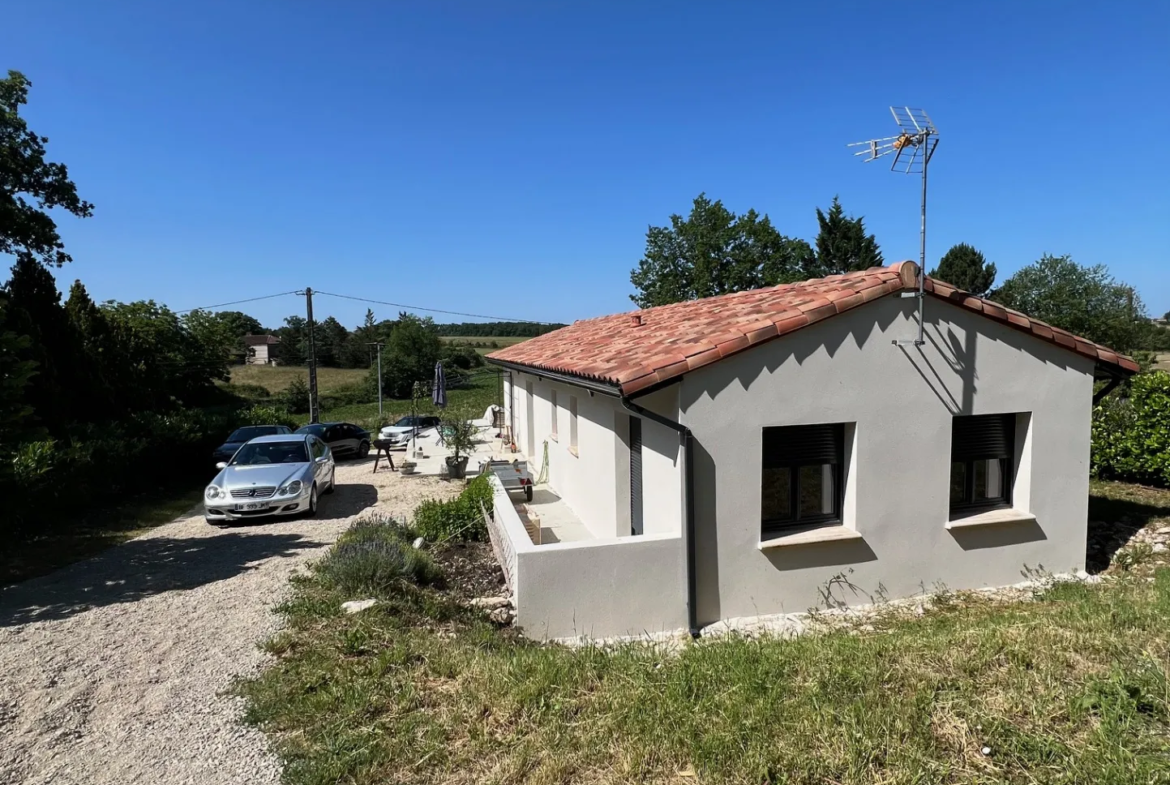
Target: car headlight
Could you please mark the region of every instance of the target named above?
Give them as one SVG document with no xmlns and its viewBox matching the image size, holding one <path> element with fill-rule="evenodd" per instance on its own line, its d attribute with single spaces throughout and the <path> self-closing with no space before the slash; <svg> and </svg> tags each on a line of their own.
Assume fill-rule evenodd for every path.
<svg viewBox="0 0 1170 785">
<path fill-rule="evenodd" d="M 226 496 L 226 493 L 216 485 L 211 485 L 206 488 L 205 495 L 208 500 L 214 500 Z"/>
<path fill-rule="evenodd" d="M 279 490 L 282 495 L 298 495 L 301 491 L 303 486 L 300 480 L 295 480 Z"/>
</svg>

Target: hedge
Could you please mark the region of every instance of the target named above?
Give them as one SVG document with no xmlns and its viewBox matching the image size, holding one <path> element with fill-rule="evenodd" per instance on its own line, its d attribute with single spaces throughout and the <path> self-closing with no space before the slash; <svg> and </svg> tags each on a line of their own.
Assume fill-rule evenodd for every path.
<svg viewBox="0 0 1170 785">
<path fill-rule="evenodd" d="M 1107 396 L 1094 410 L 1092 428 L 1092 473 L 1097 478 L 1122 480 L 1170 488 L 1170 374 L 1160 371 L 1138 374 L 1130 380 L 1127 393 Z"/>
</svg>

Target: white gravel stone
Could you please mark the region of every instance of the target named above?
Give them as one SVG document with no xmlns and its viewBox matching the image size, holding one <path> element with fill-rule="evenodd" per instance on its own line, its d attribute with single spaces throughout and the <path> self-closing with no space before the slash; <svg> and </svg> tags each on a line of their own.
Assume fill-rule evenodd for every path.
<svg viewBox="0 0 1170 785">
<path fill-rule="evenodd" d="M 240 724 L 241 701 L 225 695 L 237 677 L 255 675 L 268 659 L 257 646 L 278 629 L 279 619 L 270 610 L 286 595 L 288 575 L 322 553 L 354 519 L 369 510 L 405 519 L 423 498 L 451 498 L 462 486 L 387 471 L 371 474 L 373 459 L 337 465 L 337 493 L 322 497 L 318 517 L 219 529 L 206 524 L 199 509 L 87 561 L 0 591 L 0 785 L 109 785 L 191 783 L 202 785 L 261 785 L 280 782 L 281 768 L 260 731 Z"/>
<path fill-rule="evenodd" d="M 510 604 L 509 598 L 502 596 L 490 596 L 486 597 L 473 598 L 469 603 L 474 607 L 482 608 L 491 610 L 504 607 Z"/>
</svg>

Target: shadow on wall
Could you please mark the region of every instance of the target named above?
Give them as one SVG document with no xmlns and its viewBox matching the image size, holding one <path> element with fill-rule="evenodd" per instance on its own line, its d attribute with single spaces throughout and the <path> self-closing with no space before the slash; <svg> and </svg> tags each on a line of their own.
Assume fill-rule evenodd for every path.
<svg viewBox="0 0 1170 785">
<path fill-rule="evenodd" d="M 790 340 L 786 338 L 775 339 L 768 344 L 778 346 L 779 350 L 772 352 L 764 364 L 755 367 L 752 363 L 739 363 L 740 373 L 733 377 L 716 374 L 706 375 L 710 382 L 702 390 L 691 389 L 691 400 L 680 400 L 680 405 L 685 412 L 700 394 L 714 398 L 726 387 L 737 381 L 745 390 L 760 376 L 774 373 L 791 358 L 802 365 L 809 357 L 824 348 L 832 358 L 850 338 L 857 347 L 864 347 L 869 340 L 883 340 L 887 329 L 899 318 L 909 317 L 913 308 L 910 299 L 900 308 L 882 308 L 873 306 L 886 300 L 878 299 L 842 317 L 826 319 L 797 332 L 795 336 L 815 335 L 815 340 Z M 860 311 L 876 314 L 875 321 L 848 317 Z M 718 381 L 725 377 L 722 387 Z"/>
<path fill-rule="evenodd" d="M 961 389 L 956 391 L 949 388 L 942 373 L 936 368 L 924 346 L 897 346 L 926 384 L 952 415 L 966 415 L 974 412 L 974 399 L 977 388 L 976 365 L 976 340 L 988 340 L 1003 343 L 1020 352 L 1027 352 L 1047 363 L 1063 368 L 1069 367 L 1067 350 L 1041 341 L 1026 334 L 979 316 L 963 315 L 967 319 L 979 319 L 983 330 L 958 331 L 948 325 L 944 332 L 940 324 L 940 317 L 946 318 L 952 306 L 928 298 L 925 311 L 926 321 L 923 333 L 927 344 L 945 363 L 947 372 L 960 379 Z M 910 320 L 916 325 L 916 314 Z"/>
<path fill-rule="evenodd" d="M 1014 522 L 1001 525 L 992 525 L 961 529 L 950 529 L 950 533 L 963 550 L 975 550 L 993 548 L 1046 540 L 1046 535 L 1040 525 L 1035 520 L 1026 523 Z"/>
<path fill-rule="evenodd" d="M 227 579 L 256 568 L 254 563 L 274 557 L 290 557 L 303 550 L 321 548 L 325 545 L 296 534 L 246 533 L 219 533 L 208 525 L 207 535 L 187 538 L 156 537 L 133 540 L 110 549 L 95 558 L 74 565 L 47 576 L 30 580 L 5 589 L 0 596 L 0 627 L 15 626 L 31 622 L 66 618 L 95 607 L 131 602 L 167 591 L 186 590 Z"/>
</svg>

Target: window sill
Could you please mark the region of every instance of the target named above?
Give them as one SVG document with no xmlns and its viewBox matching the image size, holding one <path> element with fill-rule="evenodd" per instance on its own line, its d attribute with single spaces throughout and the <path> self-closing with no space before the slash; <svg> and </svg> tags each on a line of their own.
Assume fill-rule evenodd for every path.
<svg viewBox="0 0 1170 785">
<path fill-rule="evenodd" d="M 998 509 L 952 519 L 948 521 L 945 528 L 949 530 L 956 530 L 986 526 L 1022 523 L 1036 523 L 1036 517 L 1029 513 L 1014 509 Z"/>
<path fill-rule="evenodd" d="M 575 457 L 579 457 L 578 448 L 574 446 L 568 447 L 568 452 Z"/>
<path fill-rule="evenodd" d="M 862 535 L 855 530 L 841 525 L 832 525 L 780 534 L 773 534 L 759 543 L 758 549 L 762 550 L 816 543 L 856 540 L 862 539 Z"/>
</svg>

